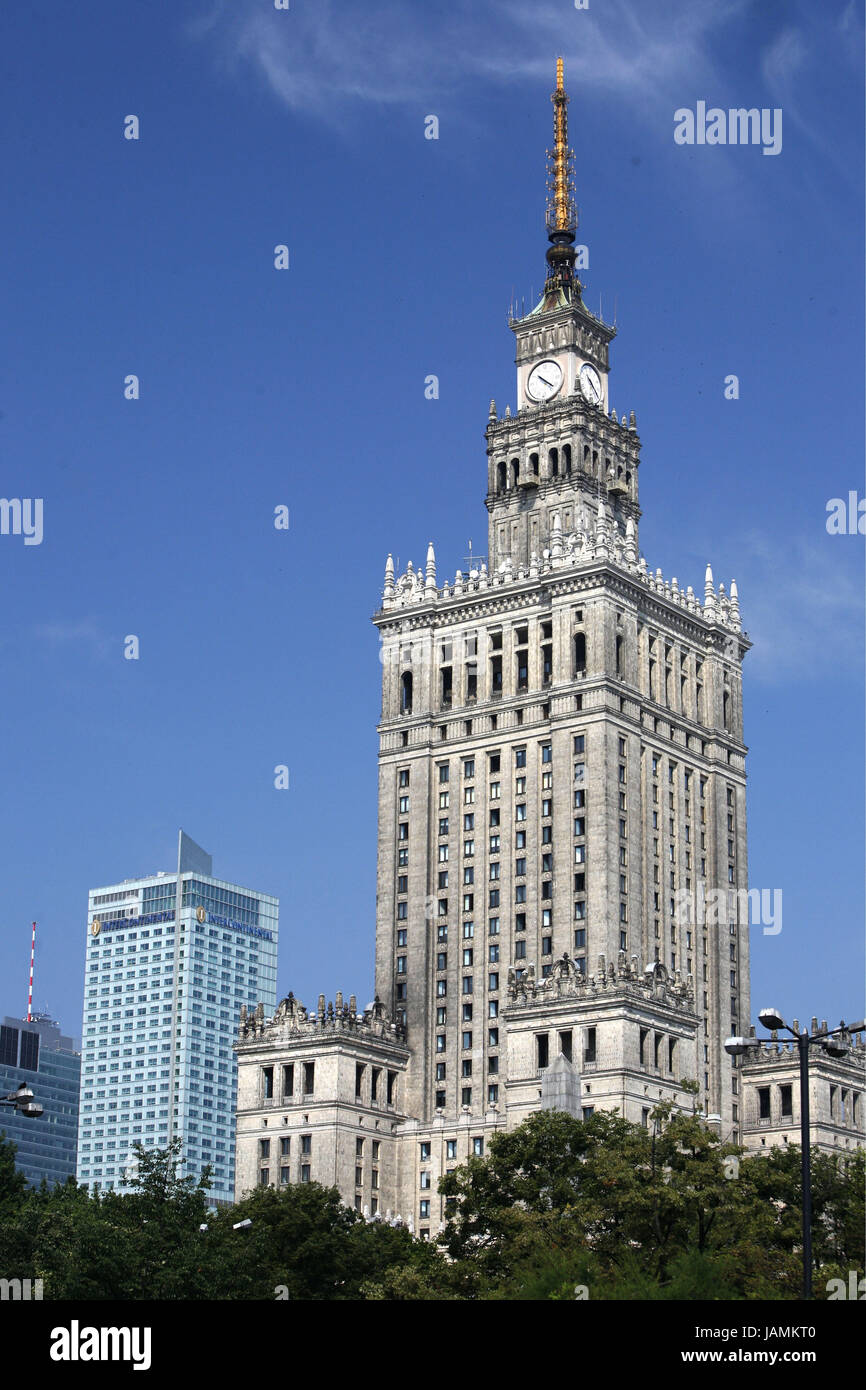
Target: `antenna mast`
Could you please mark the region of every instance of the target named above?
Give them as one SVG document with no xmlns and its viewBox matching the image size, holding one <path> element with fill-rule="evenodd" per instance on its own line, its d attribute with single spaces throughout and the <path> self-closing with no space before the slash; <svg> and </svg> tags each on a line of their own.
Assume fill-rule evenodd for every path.
<svg viewBox="0 0 866 1390">
<path fill-rule="evenodd" d="M 36 932 L 36 924 L 35 920 L 32 924 L 31 952 L 30 961 L 29 985 L 27 1018 L 28 1023 L 32 1021 L 32 1006 L 34 965 Z"/>
</svg>

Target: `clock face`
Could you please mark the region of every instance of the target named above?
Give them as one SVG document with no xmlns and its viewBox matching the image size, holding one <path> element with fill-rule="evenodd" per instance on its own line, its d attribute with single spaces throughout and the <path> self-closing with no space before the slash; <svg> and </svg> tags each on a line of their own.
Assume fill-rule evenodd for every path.
<svg viewBox="0 0 866 1390">
<path fill-rule="evenodd" d="M 559 364 L 553 360 L 546 360 L 536 365 L 529 374 L 526 385 L 526 392 L 529 398 L 537 402 L 543 402 L 553 397 L 559 390 L 563 381 L 563 372 Z"/>
<path fill-rule="evenodd" d="M 585 398 L 594 405 L 601 405 L 603 398 L 603 391 L 600 377 L 596 369 L 590 363 L 584 363 L 580 370 L 580 385 Z"/>
</svg>

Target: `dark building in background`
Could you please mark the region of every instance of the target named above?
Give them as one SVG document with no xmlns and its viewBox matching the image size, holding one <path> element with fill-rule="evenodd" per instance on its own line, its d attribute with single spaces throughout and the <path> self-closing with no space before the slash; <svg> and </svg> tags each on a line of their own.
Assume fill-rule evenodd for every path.
<svg viewBox="0 0 866 1390">
<path fill-rule="evenodd" d="M 17 1145 L 16 1165 L 31 1184 L 38 1185 L 44 1177 L 50 1185 L 75 1175 L 81 1059 L 73 1038 L 61 1034 L 59 1024 L 42 1011 L 28 1021 L 6 1016 L 0 1026 L 0 1095 L 6 1095 L 25 1083 L 33 1090 L 35 1100 L 44 1105 L 43 1115 L 37 1119 L 27 1118 L 10 1109 L 0 1109 L 0 1132 Z"/>
</svg>

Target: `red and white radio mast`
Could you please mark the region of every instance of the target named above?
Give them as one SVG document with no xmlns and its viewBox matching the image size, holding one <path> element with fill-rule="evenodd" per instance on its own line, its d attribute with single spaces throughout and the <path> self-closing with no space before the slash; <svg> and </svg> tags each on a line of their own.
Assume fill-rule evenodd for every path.
<svg viewBox="0 0 866 1390">
<path fill-rule="evenodd" d="M 30 966 L 29 985 L 27 1021 L 32 1021 L 33 976 L 34 972 L 35 943 L 36 937 L 36 922 L 32 922 L 32 932 Z"/>
</svg>

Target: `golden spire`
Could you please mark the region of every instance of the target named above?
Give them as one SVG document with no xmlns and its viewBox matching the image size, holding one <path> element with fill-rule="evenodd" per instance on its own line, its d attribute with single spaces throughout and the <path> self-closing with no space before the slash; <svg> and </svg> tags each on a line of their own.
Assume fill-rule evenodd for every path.
<svg viewBox="0 0 866 1390">
<path fill-rule="evenodd" d="M 568 147 L 567 108 L 569 100 L 564 87 L 564 61 L 560 56 L 557 60 L 556 89 L 551 98 L 554 108 L 554 148 L 548 151 L 548 187 L 550 194 L 547 210 L 547 224 L 549 232 L 575 231 L 577 224 L 577 218 L 574 200 L 573 153 Z"/>
<path fill-rule="evenodd" d="M 569 99 L 565 91 L 563 58 L 558 57 L 556 73 L 556 89 L 551 97 L 554 108 L 554 147 L 548 150 L 547 183 L 549 194 L 547 205 L 546 222 L 550 246 L 546 255 L 548 270 L 545 287 L 549 307 L 566 302 L 579 302 L 582 287 L 574 272 L 576 256 L 574 244 L 577 227 L 577 212 L 574 197 L 573 154 L 568 145 L 567 110 Z"/>
</svg>

